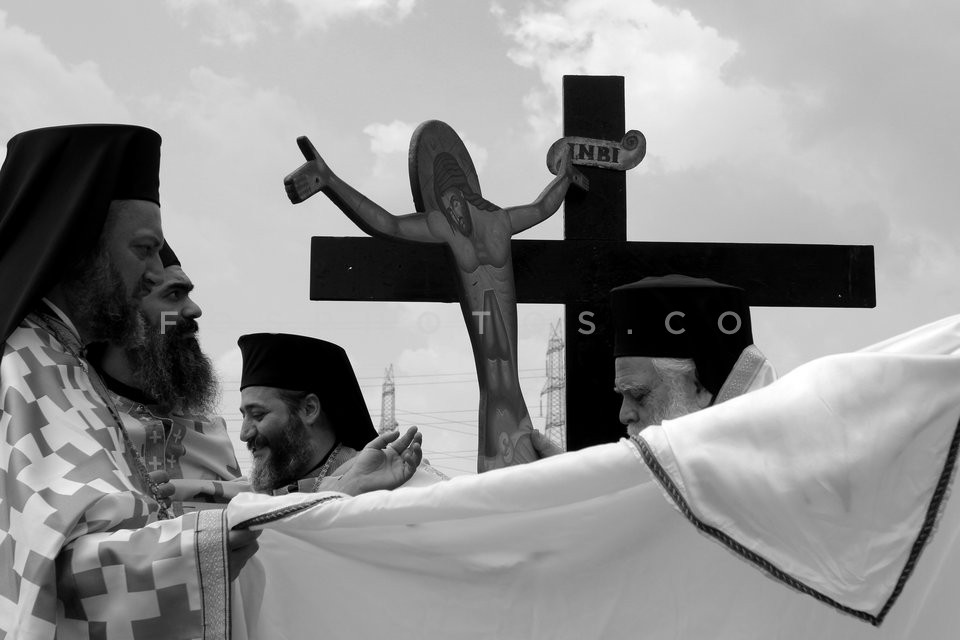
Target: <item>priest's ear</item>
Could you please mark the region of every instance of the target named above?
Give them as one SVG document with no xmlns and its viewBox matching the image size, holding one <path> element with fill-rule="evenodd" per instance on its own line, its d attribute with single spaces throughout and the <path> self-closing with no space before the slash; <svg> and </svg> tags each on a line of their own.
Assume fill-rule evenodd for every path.
<svg viewBox="0 0 960 640">
<path fill-rule="evenodd" d="M 303 399 L 300 404 L 300 408 L 299 412 L 301 418 L 307 426 L 312 426 L 319 423 L 323 419 L 323 414 L 318 396 L 314 393 L 308 393 Z"/>
</svg>

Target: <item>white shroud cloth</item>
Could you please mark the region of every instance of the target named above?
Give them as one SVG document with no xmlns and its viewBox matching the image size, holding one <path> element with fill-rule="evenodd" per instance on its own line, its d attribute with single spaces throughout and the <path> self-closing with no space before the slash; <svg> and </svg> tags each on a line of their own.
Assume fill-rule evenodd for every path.
<svg viewBox="0 0 960 640">
<path fill-rule="evenodd" d="M 960 315 L 883 344 L 883 349 L 823 358 L 795 370 L 768 387 L 644 432 L 640 448 L 625 440 L 520 466 L 428 486 L 343 498 L 336 494 L 240 495 L 227 508 L 230 526 L 264 527 L 259 551 L 235 584 L 234 638 L 538 638 L 748 638 L 927 639 L 952 638 L 960 626 L 960 504 L 943 498 L 956 452 L 960 397 Z"/>
</svg>

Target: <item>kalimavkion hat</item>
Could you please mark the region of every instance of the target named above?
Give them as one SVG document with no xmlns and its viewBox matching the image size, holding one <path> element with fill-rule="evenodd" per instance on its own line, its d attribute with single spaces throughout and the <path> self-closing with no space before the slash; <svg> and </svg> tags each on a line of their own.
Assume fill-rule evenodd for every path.
<svg viewBox="0 0 960 640">
<path fill-rule="evenodd" d="M 172 266 L 182 266 L 179 259 L 166 240 L 159 251 L 159 255 L 163 267 L 166 268 Z"/>
<path fill-rule="evenodd" d="M 323 413 L 330 421 L 339 440 L 347 446 L 359 450 L 377 436 L 356 377 L 345 351 L 338 345 L 322 340 L 304 336 L 285 334 L 258 333 L 241 336 L 238 341 L 243 359 L 240 389 L 252 386 L 263 386 L 295 391 L 311 392 L 318 396 Z"/>
<path fill-rule="evenodd" d="M 614 357 L 640 356 L 644 357 L 694 359 L 700 381 L 713 395 L 717 394 L 744 349 L 753 343 L 749 306 L 743 289 L 702 278 L 694 278 L 681 275 L 670 275 L 661 277 L 651 277 L 612 289 L 611 296 L 614 330 Z"/>
</svg>

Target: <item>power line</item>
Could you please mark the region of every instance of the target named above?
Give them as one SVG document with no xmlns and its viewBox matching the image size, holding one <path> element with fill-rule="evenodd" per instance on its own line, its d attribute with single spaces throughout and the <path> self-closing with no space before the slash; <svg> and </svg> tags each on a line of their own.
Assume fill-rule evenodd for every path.
<svg viewBox="0 0 960 640">
<path fill-rule="evenodd" d="M 404 374 L 394 373 L 394 380 L 410 378 L 435 378 L 455 376 L 464 376 L 476 378 L 476 371 L 461 371 L 457 372 L 446 372 L 415 374 Z M 539 377 L 546 377 L 543 368 L 528 368 L 526 369 L 519 369 L 517 373 L 539 373 Z M 364 380 L 383 381 L 383 375 L 378 375 L 358 376 L 358 380 Z M 240 384 L 237 380 L 222 381 L 225 384 Z"/>
<path fill-rule="evenodd" d="M 420 374 L 394 374 L 394 380 L 398 379 L 420 377 L 432 377 L 461 376 L 476 376 L 476 371 L 466 371 L 464 372 L 451 372 Z M 358 376 L 358 380 L 372 379 L 373 380 L 382 380 L 383 376 Z M 535 372 L 543 373 L 542 368 L 536 368 L 532 369 L 521 369 L 517 371 L 526 373 Z"/>
<path fill-rule="evenodd" d="M 476 376 L 470 378 L 466 378 L 459 380 L 438 380 L 428 381 L 395 383 L 395 387 L 429 386 L 438 385 L 461 384 L 476 384 L 477 380 Z M 240 380 L 221 381 L 225 392 L 232 392 L 239 391 Z M 529 376 L 519 376 L 518 380 L 541 380 L 546 377 L 543 375 Z M 372 384 L 360 384 L 360 389 L 376 389 L 380 388 L 380 383 Z M 235 385 L 227 389 L 227 385 Z"/>
<path fill-rule="evenodd" d="M 416 412 L 420 415 L 440 416 L 441 414 L 454 413 L 471 413 L 475 414 L 478 412 L 478 408 L 474 407 L 469 409 L 455 409 L 447 410 L 425 411 Z M 526 405 L 529 412 L 539 407 L 536 405 Z"/>
<path fill-rule="evenodd" d="M 447 474 L 454 477 L 462 475 L 476 475 L 476 469 L 465 469 L 447 466 L 437 464 L 439 465 L 434 465 L 437 469 Z"/>
<path fill-rule="evenodd" d="M 476 460 L 477 456 L 476 453 L 465 455 L 454 455 L 442 453 L 430 453 L 425 455 L 425 457 L 432 458 L 438 457 L 442 460 L 448 461 L 455 460 Z"/>
<path fill-rule="evenodd" d="M 443 422 L 450 424 L 458 424 L 470 427 L 475 429 L 477 425 L 473 422 L 467 422 L 462 420 L 448 419 Z M 407 410 L 400 410 L 401 414 L 413 416 L 421 416 L 429 418 L 435 418 L 439 416 Z"/>
<path fill-rule="evenodd" d="M 470 454 L 476 456 L 477 454 L 477 447 L 473 447 L 469 449 L 438 449 L 434 451 L 434 453 L 445 454 Z"/>
</svg>

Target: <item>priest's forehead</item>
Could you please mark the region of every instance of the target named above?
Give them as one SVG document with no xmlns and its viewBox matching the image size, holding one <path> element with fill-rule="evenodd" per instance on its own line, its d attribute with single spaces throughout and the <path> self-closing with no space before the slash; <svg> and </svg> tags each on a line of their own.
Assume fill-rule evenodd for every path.
<svg viewBox="0 0 960 640">
<path fill-rule="evenodd" d="M 648 391 L 657 385 L 660 381 L 660 375 L 654 363 L 652 358 L 639 356 L 623 356 L 615 359 L 615 382 L 616 390 L 620 392 L 631 391 Z"/>
<path fill-rule="evenodd" d="M 241 414 L 254 408 L 265 409 L 273 409 L 286 405 L 284 395 L 290 391 L 274 387 L 262 386 L 248 386 L 241 389 L 241 404 L 240 408 Z"/>
<path fill-rule="evenodd" d="M 157 244 L 157 252 L 163 244 L 164 238 L 162 229 L 160 207 L 155 203 L 145 200 L 114 200 L 109 203 L 108 213 L 101 234 L 101 241 L 120 236 L 125 240 L 135 236 L 144 237 Z"/>
<path fill-rule="evenodd" d="M 163 280 L 158 286 L 154 288 L 152 295 L 157 294 L 161 295 L 173 291 L 181 291 L 185 293 L 189 293 L 193 291 L 195 287 L 194 283 L 185 272 L 180 265 L 172 265 L 164 268 L 163 276 Z"/>
</svg>

